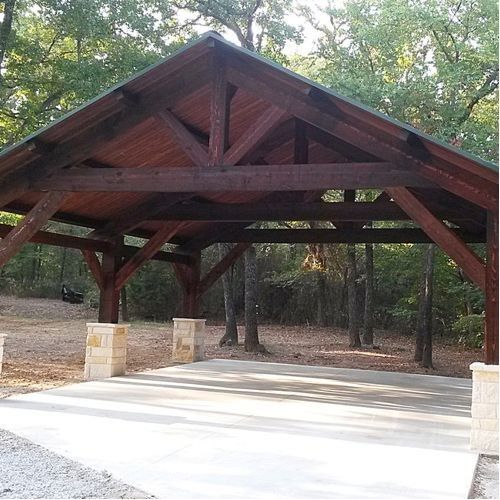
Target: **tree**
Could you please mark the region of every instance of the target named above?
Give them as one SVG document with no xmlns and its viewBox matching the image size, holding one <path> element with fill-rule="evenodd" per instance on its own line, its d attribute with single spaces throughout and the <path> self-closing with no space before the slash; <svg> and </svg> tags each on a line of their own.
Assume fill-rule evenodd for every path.
<svg viewBox="0 0 500 500">
<path fill-rule="evenodd" d="M 254 246 L 250 246 L 245 253 L 245 339 L 244 343 L 245 351 L 250 352 L 261 352 L 265 349 L 259 342 L 257 322 L 257 299 L 256 295 L 257 281 L 256 252 Z"/>
<path fill-rule="evenodd" d="M 338 7 L 331 4 L 319 15 L 309 7 L 301 9 L 309 22 L 318 32 L 319 40 L 316 52 L 307 58 L 299 58 L 295 67 L 344 95 L 357 98 L 364 103 L 433 135 L 493 161 L 498 158 L 498 136 L 497 132 L 499 67 L 498 62 L 498 4 L 492 0 L 423 0 L 415 3 L 402 0 L 351 0 Z"/>
<path fill-rule="evenodd" d="M 227 270 L 222 276 L 222 277 L 225 311 L 226 320 L 225 325 L 225 332 L 219 343 L 220 347 L 227 345 L 238 345 L 238 335 L 234 297 L 232 273 L 232 270 Z M 226 252 L 230 249 L 230 245 L 220 243 L 217 245 L 218 249 L 219 260 L 223 258 Z"/>
<path fill-rule="evenodd" d="M 420 290 L 419 305 L 419 309 L 414 360 L 421 363 L 423 367 L 432 368 L 432 311 L 433 289 L 433 278 L 434 262 L 435 244 L 429 244 L 424 255 L 424 263 Z"/>
<path fill-rule="evenodd" d="M 357 306 L 356 277 L 357 279 L 356 260 L 356 244 L 347 244 L 347 280 L 348 302 L 348 320 L 349 342 L 349 347 L 356 348 L 361 347 L 361 342 L 359 332 L 359 326 Z"/>
<path fill-rule="evenodd" d="M 365 296 L 364 319 L 364 327 L 362 340 L 364 345 L 372 346 L 373 344 L 373 289 L 373 245 L 371 244 L 365 244 Z"/>
</svg>

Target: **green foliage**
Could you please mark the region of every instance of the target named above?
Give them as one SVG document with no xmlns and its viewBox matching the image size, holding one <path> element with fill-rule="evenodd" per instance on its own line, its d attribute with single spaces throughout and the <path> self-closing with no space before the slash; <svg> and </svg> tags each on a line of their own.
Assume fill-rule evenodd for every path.
<svg viewBox="0 0 500 500">
<path fill-rule="evenodd" d="M 453 332 L 458 335 L 458 342 L 466 346 L 480 348 L 483 346 L 484 332 L 484 323 L 485 319 L 483 315 L 474 314 L 465 316 L 457 320 L 453 325 Z"/>
</svg>

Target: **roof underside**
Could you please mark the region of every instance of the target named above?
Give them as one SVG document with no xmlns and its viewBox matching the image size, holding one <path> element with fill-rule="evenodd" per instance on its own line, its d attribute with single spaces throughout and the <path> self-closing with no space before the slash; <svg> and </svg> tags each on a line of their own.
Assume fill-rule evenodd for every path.
<svg viewBox="0 0 500 500">
<path fill-rule="evenodd" d="M 366 137 L 370 137 L 388 151 L 425 166 L 429 186 L 418 189 L 418 195 L 423 199 L 438 201 L 444 206 L 470 209 L 478 231 L 485 225 L 485 209 L 494 205 L 498 186 L 498 174 L 494 166 L 437 141 L 413 129 L 333 93 L 262 58 L 228 43 L 211 32 L 160 63 L 118 86 L 55 123 L 0 154 L 0 191 L 16 176 L 29 178 L 58 154 L 57 160 L 61 168 L 96 169 L 110 167 L 132 168 L 155 167 L 168 169 L 194 166 L 192 162 L 168 127 L 158 119 L 157 112 L 170 110 L 204 147 L 208 145 L 211 120 L 210 100 L 214 50 L 225 55 L 229 66 L 229 79 L 236 89 L 230 108 L 229 146 L 243 138 L 252 125 L 259 122 L 273 104 L 286 111 L 278 124 L 243 163 L 279 165 L 294 163 L 295 117 L 306 122 L 309 144 L 308 163 L 327 164 L 352 161 L 387 161 L 367 145 Z M 77 192 L 67 198 L 53 219 L 99 229 L 151 199 L 152 194 L 147 192 Z M 202 202 L 235 203 L 253 203 L 259 200 L 294 200 L 293 196 L 286 198 L 284 193 L 237 191 L 201 192 L 192 193 L 191 198 Z M 25 213 L 39 201 L 43 193 L 31 190 L 29 184 L 3 209 Z M 201 233 L 213 231 L 215 222 L 198 222 L 187 223 L 176 235 L 177 241 L 182 243 Z M 164 222 L 146 220 L 128 233 L 148 236 L 164 226 Z M 348 140 L 348 130 L 357 130 L 367 135 Z M 331 118 L 331 124 L 339 123 L 339 135 L 334 135 L 335 127 L 325 122 L 325 114 Z M 106 129 L 98 128 L 101 123 L 110 123 L 109 139 Z M 317 122 L 313 115 L 319 108 L 322 114 Z M 481 203 L 482 198 L 490 200 L 488 205 Z M 136 113 L 136 119 L 129 119 L 129 114 Z M 137 116 L 137 106 L 144 108 Z M 446 182 L 454 182 L 453 190 Z M 288 101 L 289 94 L 297 100 Z M 94 138 L 94 147 L 88 144 Z"/>
</svg>

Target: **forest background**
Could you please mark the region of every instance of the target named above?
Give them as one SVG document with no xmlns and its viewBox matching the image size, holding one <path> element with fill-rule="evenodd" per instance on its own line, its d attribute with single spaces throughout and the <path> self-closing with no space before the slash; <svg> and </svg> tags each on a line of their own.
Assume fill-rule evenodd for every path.
<svg viewBox="0 0 500 500">
<path fill-rule="evenodd" d="M 4 0 L 0 20 L 0 147 L 7 147 L 108 88 L 166 56 L 208 29 L 217 30 L 230 40 L 378 110 L 487 160 L 498 161 L 498 3 L 494 0 L 376 0 L 370 1 L 240 0 Z M 350 316 L 363 319 L 367 284 L 372 293 L 371 303 L 374 328 L 411 333 L 417 329 L 419 294 L 430 260 L 426 245 L 342 245 L 273 245 L 255 245 L 258 322 L 348 327 Z M 0 271 L 0 293 L 24 296 L 58 297 L 63 283 L 84 293 L 88 303 L 98 304 L 98 290 L 78 251 L 30 243 Z M 481 343 L 484 297 L 447 256 L 437 249 L 434 254 L 432 321 L 433 331 L 474 345 Z M 170 320 L 178 310 L 181 295 L 172 269 L 166 263 L 150 262 L 127 285 L 122 297 L 132 318 L 160 321 Z M 231 268 L 227 277 L 236 318 L 243 321 L 245 308 L 245 276 L 243 259 Z M 203 297 L 203 317 L 222 320 L 225 312 L 222 280 Z M 207 269 L 218 260 L 221 249 L 216 246 L 204 250 L 203 261 Z M 50 222 L 48 230 L 84 235 L 86 230 Z M 0 223 L 14 224 L 19 216 L 0 212 Z M 357 193 L 357 200 L 372 200 L 378 193 L 367 191 Z M 286 221 L 267 225 L 307 227 L 307 223 Z M 329 191 L 324 199 L 338 200 L 343 194 Z M 370 271 L 370 250 L 373 254 L 373 278 Z M 145 241 L 129 238 L 137 246 Z"/>
</svg>

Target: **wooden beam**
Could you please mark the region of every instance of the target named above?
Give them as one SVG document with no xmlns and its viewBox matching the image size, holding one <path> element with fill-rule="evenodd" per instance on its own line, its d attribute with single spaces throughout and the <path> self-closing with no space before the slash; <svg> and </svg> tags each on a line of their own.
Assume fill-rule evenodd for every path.
<svg viewBox="0 0 500 500">
<path fill-rule="evenodd" d="M 67 196 L 67 193 L 52 191 L 44 195 L 41 199 L 16 227 L 11 230 L 0 242 L 0 267 L 6 264 L 10 258 L 14 256 L 30 238 L 40 230 L 61 205 Z"/>
<path fill-rule="evenodd" d="M 487 226 L 487 245 L 486 268 L 486 310 L 485 333 L 485 364 L 499 364 L 499 306 L 498 302 L 499 298 L 498 279 L 498 259 L 499 255 L 498 243 L 499 239 L 498 226 L 498 212 L 489 212 Z"/>
<path fill-rule="evenodd" d="M 136 228 L 144 221 L 154 217 L 159 213 L 180 202 L 188 199 L 192 197 L 193 193 L 171 193 L 167 194 L 161 193 L 150 196 L 147 200 L 139 202 L 131 206 L 129 205 L 123 208 L 122 213 L 102 227 L 95 230 L 88 234 L 90 238 L 113 238 L 115 235 L 128 233 Z"/>
<path fill-rule="evenodd" d="M 283 110 L 274 106 L 272 106 L 267 110 L 256 120 L 252 124 L 244 134 L 240 137 L 238 141 L 231 146 L 225 154 L 223 162 L 226 165 L 234 165 L 241 162 L 245 162 L 250 154 L 258 148 L 269 135 L 283 120 L 286 114 Z"/>
<path fill-rule="evenodd" d="M 171 111 L 167 110 L 168 111 L 161 111 L 156 114 L 156 118 L 162 123 L 166 125 L 175 138 L 177 143 L 193 163 L 195 165 L 203 165 L 207 164 L 208 158 L 208 154 L 206 149 L 194 136 L 186 127 Z"/>
<path fill-rule="evenodd" d="M 236 86 L 252 93 L 260 98 L 264 99 L 306 122 L 346 142 L 362 149 L 368 153 L 385 161 L 389 161 L 401 166 L 405 166 L 422 175 L 428 180 L 484 208 L 494 210 L 498 204 L 498 184 L 489 183 L 472 174 L 465 176 L 460 175 L 420 160 L 410 154 L 407 150 L 412 147 L 405 143 L 407 148 L 403 150 L 401 145 L 396 146 L 385 142 L 379 138 L 375 137 L 331 113 L 305 93 L 263 77 L 236 58 L 232 58 L 227 71 L 229 81 Z"/>
<path fill-rule="evenodd" d="M 102 268 L 101 264 L 95 252 L 88 250 L 81 250 L 83 257 L 86 262 L 88 267 L 92 274 L 100 290 L 102 291 L 104 287 L 104 282 Z"/>
<path fill-rule="evenodd" d="M 184 318 L 197 318 L 199 314 L 199 306 L 200 302 L 198 289 L 199 290 L 201 262 L 201 252 L 194 252 L 193 257 L 193 263 L 188 266 L 174 264 L 174 269 L 183 293 L 182 314 Z"/>
<path fill-rule="evenodd" d="M 294 151 L 294 164 L 305 164 L 309 163 L 309 144 L 308 135 L 307 124 L 300 120 L 295 119 L 295 124 Z"/>
<path fill-rule="evenodd" d="M 201 280 L 198 287 L 198 294 L 201 295 L 207 291 L 226 271 L 247 249 L 252 243 L 239 243 L 230 250 L 221 261 L 212 268 Z"/>
<path fill-rule="evenodd" d="M 154 167 L 97 169 L 66 171 L 53 176 L 49 176 L 33 184 L 32 190 L 45 191 L 50 189 L 79 192 L 185 192 L 264 191 L 298 191 L 340 189 L 364 189 L 403 186 L 429 187 L 429 183 L 413 172 L 386 162 L 378 163 L 352 163 L 273 165 L 250 165 L 225 167 L 159 168 Z"/>
<path fill-rule="evenodd" d="M 473 282 L 483 290 L 485 290 L 485 264 L 465 243 L 457 234 L 432 214 L 408 189 L 401 187 L 385 189 L 393 199 L 423 230 L 438 246 L 456 262 Z"/>
<path fill-rule="evenodd" d="M 123 265 L 117 272 L 115 284 L 115 288 L 119 291 L 123 286 L 142 265 L 160 250 L 162 246 L 166 243 L 183 227 L 184 223 L 178 223 L 176 224 L 166 224 L 163 228 L 156 232 L 154 236 L 141 248 L 123 264 Z"/>
<path fill-rule="evenodd" d="M 101 241 L 93 239 L 74 236 L 44 231 L 38 231 L 29 240 L 30 243 L 38 243 L 67 248 L 77 249 L 82 251 L 87 250 L 91 252 L 110 252 L 112 249 L 112 244 L 106 241 Z M 151 260 L 166 262 L 177 263 L 188 265 L 193 261 L 189 256 L 172 252 L 159 251 L 151 257 Z M 138 251 L 139 247 L 123 245 L 123 256 L 130 257 Z M 16 227 L 0 223 L 0 238 L 7 236 L 10 231 Z"/>
<path fill-rule="evenodd" d="M 42 178 L 67 166 L 87 160 L 99 149 L 110 141 L 151 116 L 160 108 L 172 106 L 177 100 L 190 94 L 204 85 L 207 81 L 206 69 L 201 64 L 193 74 L 186 73 L 172 79 L 167 86 L 158 91 L 137 98 L 137 102 L 133 105 L 118 106 L 117 112 L 111 115 L 107 115 L 93 121 L 91 126 L 83 130 L 73 138 L 63 143 L 55 145 L 52 150 L 19 169 L 15 170 L 4 178 L 0 190 L 0 208 L 14 200 L 30 189 L 31 181 Z"/>
<path fill-rule="evenodd" d="M 428 243 L 433 241 L 423 230 L 415 228 L 396 229 L 246 229 L 234 230 L 228 234 L 216 233 L 213 238 L 215 242 L 232 243 L 244 242 L 261 243 L 379 243 Z M 486 234 L 469 233 L 459 230 L 450 230 L 454 237 L 460 236 L 468 242 L 475 243 L 483 243 L 486 238 Z"/>
<path fill-rule="evenodd" d="M 102 285 L 100 289 L 100 299 L 98 320 L 102 323 L 118 323 L 119 319 L 119 306 L 120 288 L 116 287 L 116 279 L 117 273 L 122 261 L 122 254 L 123 236 L 118 236 L 114 241 L 110 251 L 104 252 L 102 258 L 101 270 L 102 280 Z"/>
<path fill-rule="evenodd" d="M 212 71 L 213 75 L 210 105 L 210 129 L 208 159 L 208 165 L 212 166 L 217 165 L 221 165 L 228 145 L 229 136 L 230 102 L 229 88 L 226 78 L 226 61 L 223 53 L 217 51 L 213 51 Z"/>
<path fill-rule="evenodd" d="M 322 221 L 328 221 L 332 220 L 357 222 L 378 221 L 390 221 L 409 220 L 410 218 L 396 203 L 389 201 L 378 201 L 376 202 L 337 202 L 333 203 L 321 202 L 306 203 L 302 202 L 292 203 L 274 203 L 266 202 L 251 204 L 224 204 L 191 202 L 174 205 L 152 217 L 147 220 L 174 220 L 236 222 L 271 221 L 307 221 L 311 220 Z M 457 221 L 468 218 L 457 209 L 442 208 L 434 213 L 441 219 L 446 220 L 453 218 Z"/>
</svg>

